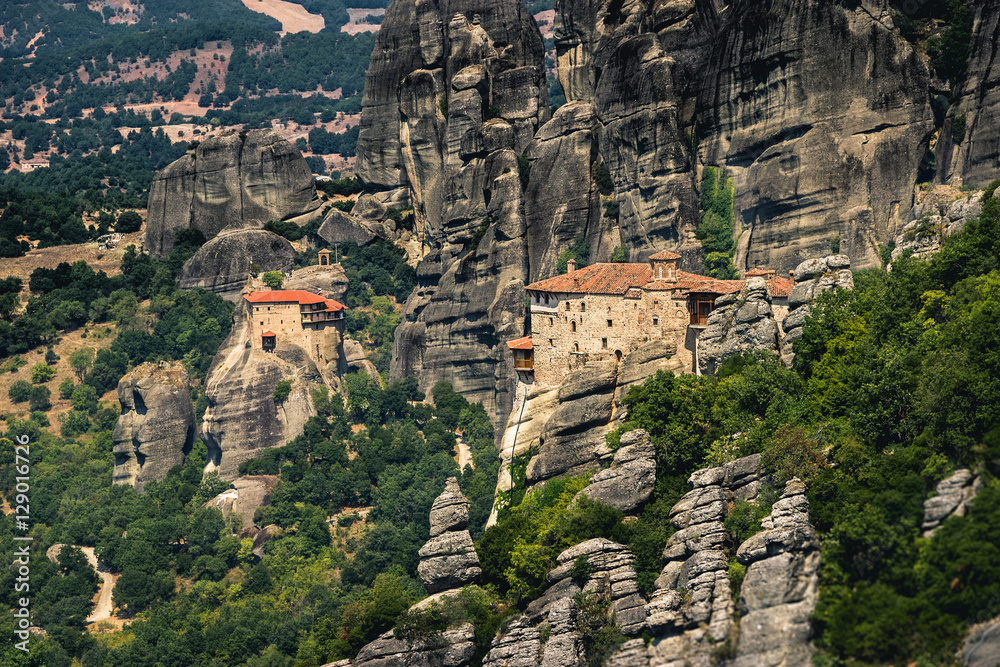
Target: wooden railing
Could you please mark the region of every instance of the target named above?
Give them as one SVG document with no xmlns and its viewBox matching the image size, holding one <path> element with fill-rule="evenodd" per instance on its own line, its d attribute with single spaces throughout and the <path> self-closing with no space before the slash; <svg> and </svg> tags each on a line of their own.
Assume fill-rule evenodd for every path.
<svg viewBox="0 0 1000 667">
<path fill-rule="evenodd" d="M 533 359 L 514 359 L 514 366 L 516 370 L 533 370 Z"/>
</svg>

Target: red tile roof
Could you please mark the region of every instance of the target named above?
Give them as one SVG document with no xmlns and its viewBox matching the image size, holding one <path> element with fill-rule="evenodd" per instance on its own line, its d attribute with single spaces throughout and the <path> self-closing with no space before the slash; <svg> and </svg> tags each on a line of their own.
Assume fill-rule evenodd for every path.
<svg viewBox="0 0 1000 667">
<path fill-rule="evenodd" d="M 276 333 L 272 331 L 267 331 L 262 334 L 262 337 L 275 337 Z"/>
<path fill-rule="evenodd" d="M 748 271 L 744 274 L 744 278 L 745 277 L 766 276 L 774 272 L 763 269 L 753 269 Z"/>
<path fill-rule="evenodd" d="M 649 257 L 650 260 L 672 260 L 679 259 L 682 257 L 678 254 L 670 251 L 664 250 L 654 254 Z"/>
<path fill-rule="evenodd" d="M 653 271 L 648 263 L 600 263 L 577 269 L 575 271 L 536 282 L 526 286 L 527 290 L 560 293 L 624 294 L 632 287 L 640 287 L 649 281 Z"/>
<path fill-rule="evenodd" d="M 531 336 L 528 336 L 507 342 L 508 347 L 512 350 L 528 350 L 533 349 L 532 339 Z"/>
<path fill-rule="evenodd" d="M 254 292 L 243 297 L 250 303 L 281 303 L 296 302 L 302 305 L 325 303 L 327 311 L 338 311 L 345 307 L 334 300 L 325 298 L 321 295 L 302 290 L 275 290 L 263 292 Z"/>
<path fill-rule="evenodd" d="M 527 286 L 527 290 L 557 293 L 617 294 L 630 298 L 638 298 L 638 289 L 649 291 L 675 291 L 716 294 L 720 295 L 740 292 L 743 288 L 746 280 L 722 280 L 678 270 L 676 280 L 651 280 L 653 274 L 651 266 L 645 263 L 601 263 L 578 269 L 573 272 L 538 281 Z M 767 281 L 768 289 L 772 297 L 784 298 L 788 296 L 793 286 L 789 279 L 777 277 Z M 673 253 L 663 251 L 650 258 L 662 257 Z"/>
</svg>

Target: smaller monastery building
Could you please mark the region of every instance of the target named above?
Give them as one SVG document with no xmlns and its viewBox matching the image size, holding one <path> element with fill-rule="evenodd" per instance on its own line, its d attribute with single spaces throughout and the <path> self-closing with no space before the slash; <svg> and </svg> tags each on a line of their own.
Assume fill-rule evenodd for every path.
<svg viewBox="0 0 1000 667">
<path fill-rule="evenodd" d="M 272 353 L 284 345 L 294 345 L 304 350 L 321 368 L 330 362 L 337 361 L 338 349 L 341 344 L 346 309 L 342 304 L 318 294 L 302 290 L 273 290 L 247 293 L 243 296 L 249 309 L 250 325 L 250 341 L 252 348 Z M 330 337 L 334 330 L 340 335 Z"/>
<path fill-rule="evenodd" d="M 718 296 L 742 291 L 745 280 L 720 280 L 680 270 L 680 255 L 667 250 L 651 255 L 647 263 L 599 263 L 576 270 L 571 259 L 567 273 L 530 284 L 526 288 L 530 297 L 531 335 L 507 343 L 513 355 L 515 368 L 521 380 L 551 386 L 559 384 L 566 373 L 592 360 L 621 358 L 647 341 L 666 338 L 677 344 L 677 355 L 685 369 L 695 372 L 697 337 L 704 328 Z M 765 278 L 776 318 L 780 322 L 787 310 L 787 298 L 793 285 L 791 279 L 777 277 L 774 271 L 754 270 L 745 277 L 759 276 Z"/>
</svg>

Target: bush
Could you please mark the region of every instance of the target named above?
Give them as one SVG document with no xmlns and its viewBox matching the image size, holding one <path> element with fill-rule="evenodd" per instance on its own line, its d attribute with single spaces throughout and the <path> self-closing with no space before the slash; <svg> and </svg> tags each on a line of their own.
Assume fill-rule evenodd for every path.
<svg viewBox="0 0 1000 667">
<path fill-rule="evenodd" d="M 35 384 L 43 384 L 50 381 L 55 376 L 55 369 L 44 363 L 39 363 L 31 368 L 31 381 Z"/>
<path fill-rule="evenodd" d="M 73 390 L 70 399 L 73 409 L 89 414 L 93 414 L 97 410 L 99 398 L 96 389 L 89 385 L 84 384 L 77 387 Z"/>
<path fill-rule="evenodd" d="M 273 393 L 273 399 L 276 404 L 281 404 L 289 397 L 292 385 L 292 381 L 288 380 L 282 380 L 277 383 Z"/>
<path fill-rule="evenodd" d="M 273 290 L 280 290 L 282 286 L 282 282 L 284 277 L 284 273 L 280 271 L 269 271 L 262 274 L 261 278 L 265 284 Z"/>
<path fill-rule="evenodd" d="M 143 222 L 141 217 L 136 211 L 124 211 L 119 217 L 114 230 L 119 233 L 132 233 L 140 231 Z"/>
<path fill-rule="evenodd" d="M 31 394 L 29 400 L 29 406 L 31 411 L 46 411 L 50 410 L 52 406 L 51 401 L 51 392 L 47 387 L 41 386 L 37 386 L 31 389 Z"/>
<path fill-rule="evenodd" d="M 616 247 L 611 256 L 610 261 L 614 263 L 624 263 L 628 262 L 629 256 L 629 251 L 626 245 L 623 244 Z"/>
<path fill-rule="evenodd" d="M 32 387 L 30 383 L 24 380 L 16 380 L 10 387 L 8 391 L 8 396 L 12 402 L 17 403 L 28 401 L 31 397 Z"/>
<path fill-rule="evenodd" d="M 72 378 L 67 377 L 58 385 L 58 389 L 61 399 L 69 399 L 74 391 L 75 386 Z"/>
<path fill-rule="evenodd" d="M 594 167 L 594 179 L 597 186 L 598 190 L 601 195 L 608 196 L 612 194 L 614 190 L 614 184 L 608 168 L 605 163 L 601 162 Z"/>
</svg>

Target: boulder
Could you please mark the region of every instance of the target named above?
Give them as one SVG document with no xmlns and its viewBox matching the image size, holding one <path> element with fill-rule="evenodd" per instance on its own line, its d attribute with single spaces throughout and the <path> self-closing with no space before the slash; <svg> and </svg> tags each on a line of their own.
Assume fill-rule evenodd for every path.
<svg viewBox="0 0 1000 667">
<path fill-rule="evenodd" d="M 181 363 L 146 362 L 126 374 L 119 382 L 117 391 L 122 410 L 113 432 L 115 464 L 113 478 L 115 484 L 130 484 L 140 493 L 148 481 L 164 479 L 171 468 L 182 464 L 193 443 L 196 429 L 190 391 L 191 387 L 189 375 Z"/>
<path fill-rule="evenodd" d="M 289 290 L 302 290 L 312 292 L 321 290 L 324 297 L 344 303 L 348 285 L 348 281 L 343 267 L 339 264 L 331 264 L 327 265 L 313 265 L 292 271 L 291 276 L 284 280 L 282 289 Z"/>
<path fill-rule="evenodd" d="M 395 637 L 392 630 L 386 632 L 360 650 L 353 663 L 354 667 L 463 667 L 470 664 L 475 652 L 474 629 L 471 623 L 465 623 L 457 627 L 447 629 L 438 635 L 433 635 L 425 639 L 409 642 Z"/>
<path fill-rule="evenodd" d="M 779 329 L 773 317 L 770 298 L 763 278 L 753 277 L 747 280 L 740 298 L 734 302 L 731 297 L 716 299 L 716 308 L 709 317 L 707 326 L 698 338 L 698 365 L 703 374 L 713 374 L 725 359 L 740 354 L 759 351 L 778 351 Z"/>
<path fill-rule="evenodd" d="M 964 667 L 994 667 L 1000 663 L 1000 617 L 996 617 L 989 621 L 972 626 L 967 633 L 960 651 L 960 656 Z"/>
<path fill-rule="evenodd" d="M 316 233 L 329 244 L 352 242 L 360 246 L 368 245 L 384 234 L 382 226 L 363 221 L 351 214 L 346 213 L 335 208 L 331 208 Z"/>
<path fill-rule="evenodd" d="M 430 512 L 430 539 L 419 551 L 420 560 L 418 574 L 428 592 L 433 594 L 438 592 L 461 587 L 481 574 L 478 557 L 469 532 L 466 528 L 469 516 L 469 501 L 461 492 L 456 477 L 451 477 L 446 482 L 444 491 L 435 499 Z"/>
<path fill-rule="evenodd" d="M 317 197 L 311 171 L 299 152 L 292 144 L 271 130 L 255 130 L 246 134 L 226 133 L 205 139 L 185 155 L 156 174 L 150 188 L 144 246 L 151 255 L 162 256 L 169 254 L 177 230 L 187 228 L 199 229 L 209 241 L 223 230 L 258 229 L 270 220 L 292 220 L 303 223 L 318 212 L 320 201 Z"/>
<path fill-rule="evenodd" d="M 445 490 L 437 497 L 432 505 L 430 513 L 430 537 L 436 537 L 446 531 L 466 529 L 468 523 L 470 503 L 462 493 L 455 477 L 450 477 L 446 482 Z"/>
<path fill-rule="evenodd" d="M 182 267 L 177 279 L 179 288 L 187 290 L 198 288 L 217 293 L 231 301 L 237 301 L 251 274 L 251 263 L 256 264 L 258 273 L 269 271 L 290 271 L 293 265 L 294 249 L 286 239 L 267 231 L 247 229 L 223 232 L 201 247 Z"/>
<path fill-rule="evenodd" d="M 498 634 L 493 641 L 489 652 L 483 660 L 483 667 L 538 667 L 538 655 L 541 649 L 540 633 L 536 628 L 532 627 L 528 618 L 522 616 L 510 622 L 505 633 Z"/>
</svg>

